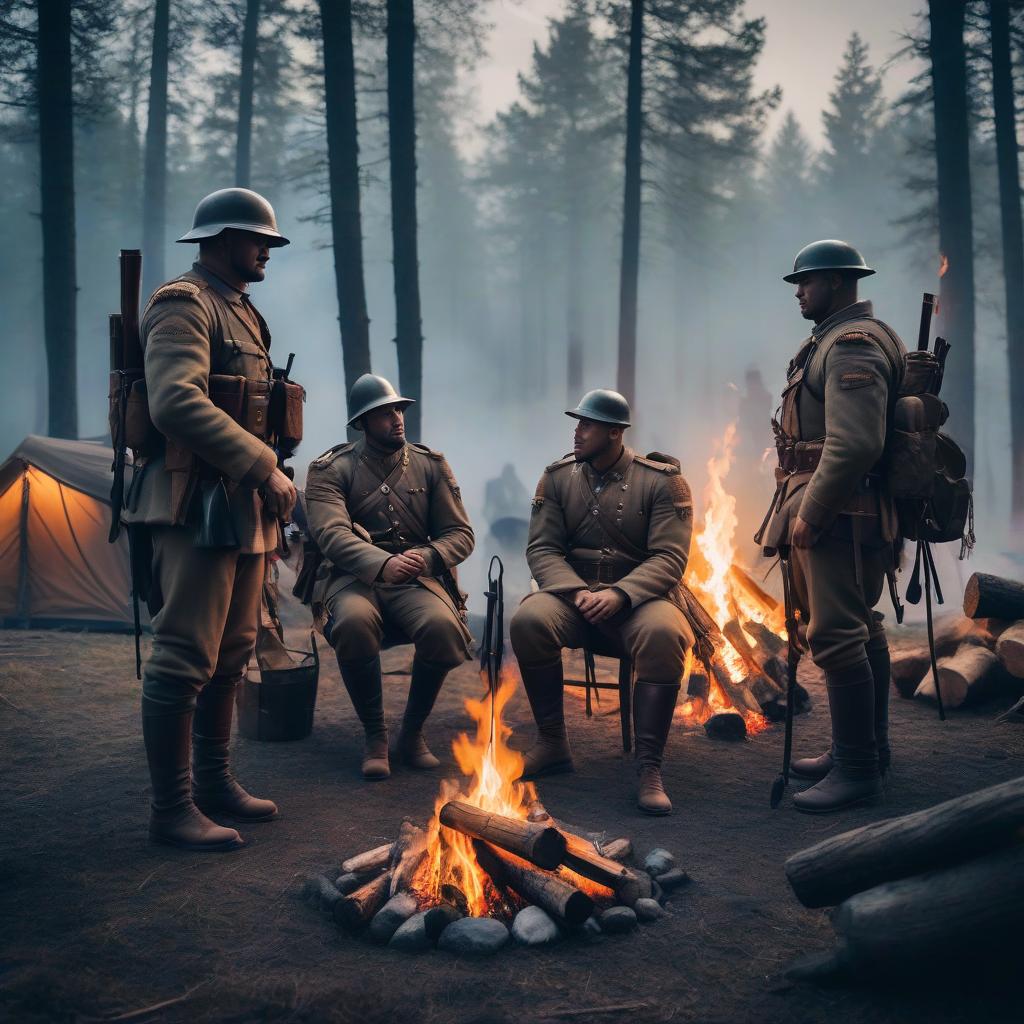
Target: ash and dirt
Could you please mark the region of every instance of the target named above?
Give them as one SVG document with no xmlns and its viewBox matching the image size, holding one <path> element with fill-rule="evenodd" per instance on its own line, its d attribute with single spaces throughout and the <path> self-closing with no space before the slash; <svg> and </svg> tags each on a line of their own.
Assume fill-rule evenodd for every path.
<svg viewBox="0 0 1024 1024">
<path fill-rule="evenodd" d="M 148 790 L 130 637 L 9 631 L 0 636 L 0 743 L 4 752 L 0 847 L 0 1020 L 34 1023 L 115 1017 L 166 1022 L 248 1021 L 433 1022 L 573 1021 L 827 1022 L 1020 1020 L 1019 993 L 965 970 L 908 990 L 814 987 L 786 982 L 782 972 L 798 955 L 833 945 L 828 915 L 800 907 L 782 875 L 784 857 L 824 837 L 873 820 L 908 812 L 1022 774 L 1024 728 L 992 721 L 1005 700 L 938 721 L 933 708 L 893 698 L 895 761 L 886 804 L 820 819 L 768 808 L 768 790 L 778 770 L 782 739 L 779 726 L 738 745 L 673 731 L 665 776 L 677 811 L 667 819 L 646 818 L 634 808 L 632 768 L 622 760 L 617 715 L 584 717 L 582 700 L 566 698 L 578 772 L 540 782 L 539 793 L 550 813 L 579 827 L 632 837 L 637 856 L 665 845 L 695 880 L 669 900 L 666 916 L 639 936 L 565 942 L 542 950 L 514 949 L 480 963 L 436 952 L 408 958 L 344 935 L 300 902 L 301 880 L 311 868 L 333 869 L 342 858 L 394 838 L 404 815 L 423 822 L 434 806 L 440 774 L 397 770 L 386 783 L 359 779 L 360 734 L 332 658 L 324 657 L 314 734 L 298 744 L 269 744 L 236 739 L 233 761 L 250 790 L 279 801 L 281 820 L 244 829 L 248 845 L 237 854 L 195 855 L 149 845 L 146 835 Z M 475 665 L 468 663 L 451 676 L 428 728 L 434 749 L 452 771 L 451 738 L 471 725 L 462 701 L 481 692 Z M 807 663 L 801 674 L 817 705 L 795 725 L 798 751 L 818 751 L 829 728 L 820 679 Z M 522 747 L 531 736 L 527 703 L 520 690 L 507 711 Z M 402 712 L 406 678 L 386 676 L 387 709 L 393 722 Z M 407 668 L 409 648 L 386 652 L 385 670 Z M 301 646 L 302 630 L 292 629 L 291 646 Z"/>
</svg>

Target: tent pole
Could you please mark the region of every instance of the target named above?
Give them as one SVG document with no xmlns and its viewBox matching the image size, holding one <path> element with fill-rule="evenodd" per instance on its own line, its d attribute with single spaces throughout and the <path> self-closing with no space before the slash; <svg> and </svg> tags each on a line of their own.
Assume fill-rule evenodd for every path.
<svg viewBox="0 0 1024 1024">
<path fill-rule="evenodd" d="M 30 486 L 27 465 L 22 476 L 22 495 L 19 532 L 20 536 L 18 593 L 16 614 L 21 621 L 22 628 L 28 628 L 30 623 L 29 559 L 28 542 L 28 523 L 30 492 Z"/>
</svg>

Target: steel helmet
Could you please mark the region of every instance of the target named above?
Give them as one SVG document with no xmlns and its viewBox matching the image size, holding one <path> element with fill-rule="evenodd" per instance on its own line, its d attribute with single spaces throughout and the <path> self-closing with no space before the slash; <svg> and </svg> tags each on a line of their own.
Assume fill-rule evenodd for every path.
<svg viewBox="0 0 1024 1024">
<path fill-rule="evenodd" d="M 847 272 L 859 278 L 875 274 L 874 270 L 868 266 L 859 251 L 844 241 L 832 239 L 814 241 L 802 248 L 796 256 L 792 273 L 784 276 L 782 280 L 795 284 L 801 275 L 808 272 L 833 270 Z"/>
<path fill-rule="evenodd" d="M 358 420 L 367 413 L 382 406 L 400 403 L 403 409 L 416 401 L 399 395 L 391 383 L 383 377 L 367 373 L 359 377 L 353 385 L 348 398 L 349 419 L 347 426 L 359 429 Z"/>
<path fill-rule="evenodd" d="M 575 409 L 566 411 L 566 415 L 579 419 L 586 418 L 594 421 L 622 427 L 630 427 L 631 415 L 629 404 L 623 395 L 609 389 L 595 389 L 586 393 Z"/>
<path fill-rule="evenodd" d="M 200 201 L 195 210 L 192 229 L 180 238 L 178 242 L 195 242 L 216 236 L 226 229 L 233 229 L 253 232 L 266 237 L 269 247 L 279 247 L 289 244 L 289 240 L 278 232 L 276 220 L 272 206 L 264 197 L 249 189 L 236 187 L 218 190 L 206 196 Z"/>
</svg>

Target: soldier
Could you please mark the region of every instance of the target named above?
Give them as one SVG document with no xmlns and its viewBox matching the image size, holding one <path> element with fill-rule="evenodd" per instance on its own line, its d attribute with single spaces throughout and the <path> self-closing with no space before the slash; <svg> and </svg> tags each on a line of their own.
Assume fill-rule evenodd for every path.
<svg viewBox="0 0 1024 1024">
<path fill-rule="evenodd" d="M 795 760 L 791 773 L 818 783 L 793 798 L 798 810 L 815 813 L 829 812 L 877 797 L 890 757 L 888 734 L 889 653 L 883 625 L 873 613 L 887 575 L 894 567 L 894 546 L 898 533 L 894 509 L 878 468 L 886 443 L 887 427 L 902 374 L 905 348 L 893 329 L 873 316 L 872 303 L 858 300 L 858 279 L 874 274 L 856 249 L 842 241 L 824 240 L 803 247 L 785 281 L 794 283 L 802 316 L 815 325 L 790 364 L 781 406 L 773 422 L 779 456 L 776 494 L 757 539 L 769 556 L 790 547 L 793 588 L 814 662 L 824 671 L 832 720 L 832 749 L 823 755 Z"/>
<path fill-rule="evenodd" d="M 425 742 L 422 730 L 448 672 L 467 658 L 471 638 L 463 618 L 464 603 L 452 570 L 473 552 L 474 538 L 453 473 L 441 453 L 405 440 L 404 411 L 414 400 L 402 398 L 385 378 L 366 373 L 354 383 L 348 400 L 349 426 L 364 432 L 359 442 L 340 444 L 312 461 L 304 494 L 309 529 L 323 556 L 312 597 L 314 615 L 335 650 L 343 681 L 366 733 L 362 773 L 367 780 L 388 778 L 390 769 L 379 654 L 385 631 L 390 627 L 416 645 L 408 700 L 394 755 L 408 766 L 427 770 L 440 764 Z"/>
<path fill-rule="evenodd" d="M 663 786 L 660 768 L 678 694 L 686 653 L 695 639 L 684 612 L 680 586 L 688 558 L 692 526 L 692 503 L 689 488 L 676 466 L 638 456 L 623 444 L 623 434 L 631 420 L 627 400 L 612 390 L 587 392 L 577 407 L 565 414 L 576 419 L 574 453 L 547 467 L 536 489 L 526 557 L 540 591 L 526 597 L 511 620 L 510 635 L 538 731 L 538 741 L 525 755 L 524 778 L 573 770 L 564 721 L 561 649 L 583 647 L 591 636 L 610 637 L 632 658 L 636 672 L 634 711 L 639 808 L 650 814 L 670 814 L 672 806 Z"/>
<path fill-rule="evenodd" d="M 196 206 L 193 228 L 178 242 L 199 242 L 199 257 L 191 270 L 156 289 L 146 306 L 141 324 L 149 414 L 160 439 L 136 472 L 124 519 L 130 530 L 138 571 L 151 567 L 148 595 L 154 644 L 143 677 L 143 729 L 152 784 L 151 839 L 192 850 L 226 850 L 243 845 L 237 830 L 213 823 L 207 813 L 246 822 L 270 820 L 277 814 L 273 801 L 251 797 L 234 779 L 229 768 L 229 743 L 235 691 L 255 642 L 266 555 L 278 546 L 279 519 L 289 516 L 297 492 L 280 467 L 265 420 L 272 370 L 269 329 L 248 298 L 247 285 L 263 280 L 271 248 L 286 245 L 269 202 L 255 192 L 233 187 L 212 193 Z M 220 507 L 221 523 L 212 525 L 205 515 Z M 229 396 L 217 389 L 218 380 L 234 389 Z M 246 402 L 252 415 L 244 424 Z"/>
</svg>

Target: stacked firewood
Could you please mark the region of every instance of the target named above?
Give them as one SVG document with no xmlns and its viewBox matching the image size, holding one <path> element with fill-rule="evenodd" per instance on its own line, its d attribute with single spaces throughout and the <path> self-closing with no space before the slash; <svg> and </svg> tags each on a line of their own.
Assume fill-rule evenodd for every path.
<svg viewBox="0 0 1024 1024">
<path fill-rule="evenodd" d="M 958 977 L 970 975 L 972 967 L 999 965 L 1018 948 L 1020 923 L 1024 918 L 1024 781 L 1021 777 L 910 815 L 869 825 L 825 840 L 790 857 L 784 868 L 797 898 L 808 908 L 837 907 L 831 917 L 840 943 L 835 951 L 797 963 L 790 973 L 808 979 L 823 979 L 840 974 L 864 978 L 885 975 L 907 978 L 953 965 Z"/>
<path fill-rule="evenodd" d="M 977 572 L 968 581 L 964 595 L 964 617 L 941 623 L 934 633 L 939 684 L 943 705 L 948 710 L 971 704 L 1000 692 L 1019 693 L 1024 687 L 1024 584 Z M 895 653 L 892 662 L 893 682 L 901 696 L 936 701 L 936 692 L 927 643 Z"/>
</svg>

